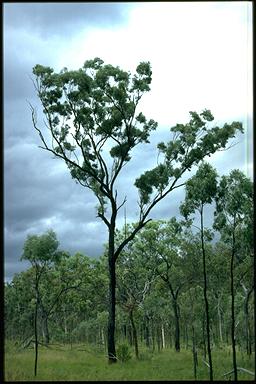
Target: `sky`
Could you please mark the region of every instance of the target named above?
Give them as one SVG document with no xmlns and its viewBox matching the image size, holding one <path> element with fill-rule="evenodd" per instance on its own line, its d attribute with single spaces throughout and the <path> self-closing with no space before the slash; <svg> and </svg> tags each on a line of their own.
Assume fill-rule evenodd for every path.
<svg viewBox="0 0 256 384">
<path fill-rule="evenodd" d="M 82 67 L 85 61 L 98 56 L 105 62 L 133 72 L 141 61 L 150 61 L 153 74 L 151 89 L 142 99 L 138 110 L 158 122 L 158 129 L 152 133 L 151 142 L 135 149 L 131 161 L 124 169 L 118 183 L 118 193 L 121 201 L 127 195 L 126 212 L 127 222 L 134 222 L 138 217 L 138 193 L 133 183 L 140 174 L 156 165 L 157 157 L 156 146 L 158 142 L 171 140 L 170 128 L 178 123 L 189 122 L 189 111 L 201 112 L 205 108 L 212 110 L 217 125 L 234 121 L 242 121 L 245 132 L 234 139 L 229 150 L 220 152 L 205 160 L 215 167 L 219 175 L 227 174 L 234 168 L 239 169 L 252 178 L 253 169 L 252 156 L 252 2 L 227 1 L 223 2 L 199 2 L 63 3 L 3 3 L 4 63 L 4 251 L 5 281 L 10 281 L 15 274 L 29 267 L 28 263 L 20 260 L 24 243 L 28 234 L 41 234 L 51 228 L 56 232 L 61 248 L 71 253 L 80 252 L 92 257 L 100 257 L 107 239 L 107 228 L 97 216 L 96 209 L 97 201 L 92 192 L 75 183 L 62 161 L 55 158 L 48 152 L 39 148 L 40 140 L 32 124 L 29 103 L 38 109 L 42 124 L 41 107 L 32 82 L 32 67 L 39 64 L 52 67 L 57 72 L 64 67 L 75 70 Z M 152 210 L 151 219 L 168 219 L 173 216 L 179 217 L 179 206 L 184 197 L 184 187 L 174 191 Z M 120 210 L 117 222 L 119 228 L 124 225 L 124 210 Z"/>
</svg>

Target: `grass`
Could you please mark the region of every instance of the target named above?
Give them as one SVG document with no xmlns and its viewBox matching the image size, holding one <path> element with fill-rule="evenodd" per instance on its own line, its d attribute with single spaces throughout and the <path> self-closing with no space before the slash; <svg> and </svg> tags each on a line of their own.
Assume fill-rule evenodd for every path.
<svg viewBox="0 0 256 384">
<path fill-rule="evenodd" d="M 5 381 L 79 381 L 124 381 L 129 380 L 140 381 L 150 380 L 159 381 L 194 380 L 193 371 L 193 362 L 191 350 L 182 350 L 178 354 L 174 350 L 166 349 L 153 354 L 146 350 L 142 350 L 142 359 L 138 361 L 134 358 L 124 363 L 119 362 L 116 364 L 109 365 L 104 353 L 88 347 L 75 345 L 72 350 L 67 346 L 53 346 L 49 349 L 41 346 L 39 350 L 38 374 L 35 380 L 34 373 L 34 351 L 31 349 L 17 349 L 12 345 L 8 344 L 5 351 L 5 362 L 4 371 Z M 232 370 L 232 357 L 230 348 L 219 350 L 213 350 L 213 358 L 214 380 L 229 380 L 229 376 L 223 377 L 222 375 L 227 372 Z M 238 366 L 254 372 L 254 355 L 250 359 L 245 355 L 238 352 Z M 202 361 L 202 356 L 198 356 L 199 363 L 197 380 L 208 380 L 208 368 Z M 254 377 L 245 373 L 238 373 L 239 380 L 248 380 L 253 381 Z"/>
</svg>

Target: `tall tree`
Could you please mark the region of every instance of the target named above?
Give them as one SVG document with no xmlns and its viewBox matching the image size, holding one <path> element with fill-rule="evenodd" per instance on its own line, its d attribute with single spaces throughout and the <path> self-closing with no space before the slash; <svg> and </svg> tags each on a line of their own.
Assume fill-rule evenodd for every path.
<svg viewBox="0 0 256 384">
<path fill-rule="evenodd" d="M 130 161 L 132 149 L 141 143 L 147 143 L 151 131 L 156 129 L 157 123 L 152 120 L 147 120 L 143 113 L 136 113 L 138 104 L 144 93 L 150 90 L 152 72 L 149 62 L 142 62 L 138 65 L 134 77 L 129 73 L 111 65 L 105 65 L 100 58 L 86 61 L 82 68 L 76 71 L 69 71 L 65 68 L 59 73 L 54 73 L 53 68 L 37 65 L 32 69 L 36 79 L 34 83 L 46 117 L 49 136 L 38 127 L 35 109 L 31 106 L 33 124 L 41 139 L 43 148 L 65 162 L 75 180 L 83 186 L 92 190 L 99 202 L 98 217 L 102 219 L 108 230 L 109 302 L 108 341 L 108 352 L 109 362 L 116 362 L 115 337 L 115 325 L 116 277 L 115 268 L 117 258 L 124 247 L 149 220 L 148 216 L 154 206 L 174 189 L 180 187 L 177 183 L 184 173 L 206 156 L 226 146 L 228 139 L 243 129 L 241 123 L 235 122 L 219 127 L 207 128 L 206 124 L 214 119 L 209 110 L 205 110 L 200 114 L 190 111 L 191 119 L 187 124 L 178 124 L 170 129 L 174 136 L 169 143 L 157 145 L 163 160 L 154 169 L 147 171 L 134 182 L 140 194 L 139 211 L 139 219 L 132 233 L 116 247 L 115 240 L 115 231 L 118 214 L 127 197 L 120 199 L 115 185 L 123 168 Z"/>
<path fill-rule="evenodd" d="M 35 300 L 34 330 L 35 342 L 35 354 L 34 375 L 37 376 L 38 350 L 38 311 L 41 299 L 40 290 L 39 286 L 40 280 L 45 272 L 48 266 L 59 259 L 62 253 L 58 251 L 58 246 L 59 244 L 55 232 L 50 230 L 44 234 L 40 236 L 36 235 L 28 235 L 23 248 L 23 253 L 20 260 L 27 260 L 31 263 L 34 270 L 34 278 Z"/>
<path fill-rule="evenodd" d="M 205 242 L 204 219 L 204 208 L 206 204 L 211 204 L 216 194 L 217 188 L 217 174 L 214 168 L 213 168 L 207 163 L 202 163 L 199 167 L 196 173 L 186 184 L 186 195 L 184 203 L 180 207 L 181 212 L 184 216 L 186 218 L 196 211 L 198 211 L 200 216 L 200 225 L 201 245 L 203 265 L 204 293 L 206 320 L 207 344 L 209 363 L 209 373 L 210 381 L 213 381 L 213 371 L 211 351 L 210 332 L 210 325 L 209 306 L 207 294 L 207 281 L 206 258 Z"/>
<path fill-rule="evenodd" d="M 253 226 L 253 185 L 250 179 L 248 179 L 240 170 L 234 170 L 227 176 L 223 176 L 219 182 L 218 191 L 216 198 L 216 203 L 215 220 L 214 224 L 215 228 L 219 230 L 222 236 L 222 239 L 230 245 L 231 254 L 230 261 L 230 283 L 231 305 L 231 335 L 233 358 L 234 380 L 237 381 L 238 377 L 237 371 L 236 350 L 235 327 L 235 300 L 234 277 L 234 267 L 239 261 L 239 244 L 237 244 L 237 238 L 239 230 L 251 234 Z"/>
</svg>

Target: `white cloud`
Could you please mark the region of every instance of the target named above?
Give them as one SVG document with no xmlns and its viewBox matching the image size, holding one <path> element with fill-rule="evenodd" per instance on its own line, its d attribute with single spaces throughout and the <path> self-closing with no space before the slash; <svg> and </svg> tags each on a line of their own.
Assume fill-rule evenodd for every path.
<svg viewBox="0 0 256 384">
<path fill-rule="evenodd" d="M 81 32 L 61 56 L 58 63 L 59 67 L 67 66 L 75 69 L 82 65 L 85 60 L 98 56 L 110 63 L 132 71 L 141 60 L 148 60 L 152 63 L 153 73 L 152 91 L 145 97 L 141 104 L 146 113 L 164 125 L 176 123 L 176 119 L 185 119 L 189 110 L 200 110 L 206 107 L 212 109 L 217 119 L 226 119 L 232 116 L 241 116 L 251 112 L 252 91 L 250 87 L 252 70 L 251 65 L 251 34 L 249 28 L 251 17 L 251 8 L 248 4 L 240 2 L 227 4 L 209 3 L 186 3 L 168 2 L 166 3 L 144 3 L 138 4 L 131 10 L 129 24 L 117 30 L 93 28 L 89 31 Z"/>
</svg>

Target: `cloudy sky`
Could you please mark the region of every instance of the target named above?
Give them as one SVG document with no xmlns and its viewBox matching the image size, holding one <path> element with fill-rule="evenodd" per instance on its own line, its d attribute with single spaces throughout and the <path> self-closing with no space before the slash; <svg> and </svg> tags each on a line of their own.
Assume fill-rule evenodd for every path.
<svg viewBox="0 0 256 384">
<path fill-rule="evenodd" d="M 96 199 L 91 192 L 74 183 L 61 160 L 54 159 L 49 152 L 39 149 L 40 141 L 32 126 L 28 101 L 40 110 L 40 105 L 31 81 L 32 67 L 36 64 L 48 65 L 58 71 L 64 67 L 71 69 L 79 69 L 86 60 L 99 56 L 107 64 L 117 65 L 126 70 L 134 71 L 140 61 L 151 61 L 153 76 L 151 90 L 140 103 L 140 110 L 148 117 L 158 121 L 159 127 L 152 135 L 151 143 L 135 150 L 132 160 L 124 169 L 119 182 L 119 199 L 128 194 L 126 212 L 128 221 L 136 220 L 138 194 L 133 184 L 136 177 L 146 170 L 156 165 L 157 154 L 155 147 L 158 142 L 171 139 L 169 128 L 177 123 L 187 123 L 190 111 L 200 111 L 206 108 L 211 110 L 218 124 L 240 120 L 246 132 L 232 141 L 237 144 L 227 151 L 218 153 L 209 159 L 220 175 L 229 173 L 232 168 L 240 168 L 247 176 L 252 177 L 252 2 L 230 2 L 81 3 L 4 3 L 4 202 L 5 280 L 10 281 L 14 274 L 27 268 L 28 264 L 19 261 L 27 234 L 40 234 L 52 227 L 57 234 L 61 248 L 73 253 L 79 251 L 94 257 L 101 255 L 107 236 L 106 226 L 96 217 Z M 184 190 L 180 189 L 174 192 L 152 211 L 151 217 L 166 219 L 179 214 L 178 207 L 184 196 Z M 124 211 L 120 210 L 118 226 L 124 225 Z"/>
</svg>

